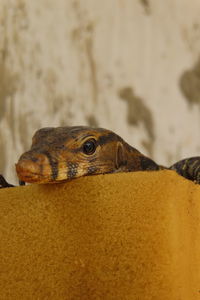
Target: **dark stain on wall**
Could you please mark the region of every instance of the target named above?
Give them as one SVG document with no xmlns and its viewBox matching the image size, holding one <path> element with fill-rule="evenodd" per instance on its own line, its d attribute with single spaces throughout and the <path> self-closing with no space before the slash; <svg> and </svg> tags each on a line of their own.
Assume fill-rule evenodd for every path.
<svg viewBox="0 0 200 300">
<path fill-rule="evenodd" d="M 9 30 L 8 21 L 8 8 L 5 6 L 2 13 L 0 23 L 2 27 L 1 35 L 0 54 L 0 121 L 5 118 L 12 135 L 13 140 L 15 143 L 15 130 L 14 119 L 15 115 L 14 106 L 14 97 L 13 97 L 16 92 L 17 88 L 19 84 L 19 74 L 13 72 L 9 66 L 8 68 L 8 64 L 9 52 L 10 48 L 8 34 Z M 1 152 L 4 146 L 2 143 Z M 14 31 L 15 25 L 12 30 Z M 14 32 L 13 36 L 14 38 Z M 6 152 L 5 155 L 6 157 Z"/>
<path fill-rule="evenodd" d="M 179 84 L 181 91 L 186 99 L 190 105 L 196 104 L 200 104 L 200 58 L 199 58 L 195 65 L 190 70 L 186 70 L 181 76 L 180 79 Z"/>
<path fill-rule="evenodd" d="M 6 165 L 6 157 L 7 159 L 6 154 L 5 146 L 4 143 L 5 145 L 4 132 L 3 134 L 2 130 L 0 130 L 0 155 L 1 153 L 0 162 L 0 174 L 4 174 L 4 172 Z"/>
<path fill-rule="evenodd" d="M 5 65 L 5 63 L 1 62 L 0 63 L 0 120 L 2 119 L 5 113 L 6 101 L 7 98 L 13 96 L 14 92 L 15 93 L 17 86 L 17 76 L 11 72 L 10 71 Z"/>
<path fill-rule="evenodd" d="M 94 35 L 95 23 L 86 15 L 88 15 L 87 11 L 82 7 L 78 1 L 74 1 L 72 7 L 73 11 L 74 10 L 78 25 L 72 30 L 71 35 L 72 40 L 75 44 L 79 51 L 81 57 L 85 54 L 86 67 L 87 67 L 89 71 L 90 81 L 91 85 L 92 97 L 94 104 L 98 101 L 98 87 L 97 74 L 97 70 L 93 46 L 95 33 Z M 83 67 L 84 69 L 84 64 Z"/>
<path fill-rule="evenodd" d="M 99 125 L 97 120 L 94 115 L 88 115 L 87 118 L 88 125 L 92 127 L 98 127 Z"/>
<path fill-rule="evenodd" d="M 92 90 L 93 97 L 93 101 L 96 103 L 98 99 L 98 91 L 97 76 L 96 63 L 95 63 L 93 47 L 93 36 L 94 24 L 91 23 L 87 25 L 86 30 L 88 33 L 88 35 L 86 39 L 85 40 L 85 49 L 89 67 L 90 71 L 91 86 Z"/>
<path fill-rule="evenodd" d="M 141 121 L 144 125 L 149 138 L 147 141 L 142 141 L 143 146 L 144 146 L 150 155 L 152 155 L 153 149 L 153 144 L 155 139 L 154 128 L 154 124 L 152 114 L 150 110 L 143 102 L 142 98 L 139 97 L 135 95 L 133 90 L 132 87 L 125 87 L 120 89 L 118 93 L 120 98 L 126 101 L 128 107 L 127 114 L 127 121 L 129 125 L 134 126 L 138 126 Z"/>
<path fill-rule="evenodd" d="M 63 100 L 61 107 L 66 105 L 66 101 L 67 102 L 67 106 L 68 108 L 66 113 L 63 117 L 62 115 L 60 121 L 60 126 L 69 126 L 73 123 L 74 119 L 74 113 L 72 109 L 72 104 L 74 100 L 72 96 L 68 95 L 66 95 L 66 96 L 62 98 L 62 102 Z"/>
<path fill-rule="evenodd" d="M 12 136 L 13 143 L 15 143 L 15 132 L 14 111 L 14 102 L 13 96 L 16 91 L 17 87 L 18 76 L 14 74 L 7 68 L 5 63 L 4 62 L 0 62 L 0 123 L 3 118 L 6 118 L 6 120 Z M 0 172 L 3 173 L 6 167 L 7 155 L 5 143 L 5 135 L 2 131 L 2 128 L 0 131 L 0 150 L 1 154 L 0 161 Z M 8 97 L 10 101 L 8 103 Z"/>
<path fill-rule="evenodd" d="M 16 93 L 19 83 L 19 74 L 12 71 L 10 64 L 8 64 L 10 53 L 9 54 L 10 48 L 9 31 L 11 27 L 7 24 L 10 24 L 10 20 L 8 16 L 8 6 L 2 6 L 2 12 L 0 22 L 1 27 L 0 60 L 0 124 L 3 118 L 7 126 L 11 134 L 12 135 L 8 137 L 4 135 L 6 134 L 3 129 L 1 125 L 0 132 L 0 149 L 1 153 L 0 162 L 0 172 L 4 174 L 7 164 L 9 158 L 6 150 L 9 144 L 10 147 L 14 146 L 16 142 L 15 139 L 16 126 L 15 119 L 16 118 L 14 102 L 14 94 Z M 16 27 L 12 23 L 13 35 L 13 39 L 15 42 L 15 37 Z M 12 14 L 13 20 L 15 14 Z M 8 138 L 12 140 L 13 141 L 8 141 Z"/>
<path fill-rule="evenodd" d="M 149 14 L 150 12 L 150 4 L 149 0 L 139 0 L 141 4 L 144 8 L 146 14 Z"/>
<path fill-rule="evenodd" d="M 56 74 L 53 69 L 49 69 L 45 74 L 43 79 L 44 83 L 45 86 L 46 84 L 46 94 L 45 96 L 47 100 L 48 98 L 48 111 L 49 115 L 53 115 L 57 114 L 62 106 L 62 97 L 58 94 L 57 93 L 57 83 L 58 79 Z"/>
<path fill-rule="evenodd" d="M 27 151 L 30 147 L 32 139 L 32 136 L 30 136 L 28 129 L 29 120 L 32 119 L 32 113 L 27 113 L 25 114 L 22 112 L 19 117 L 18 120 L 18 132 L 20 141 L 23 146 L 24 151 Z"/>
<path fill-rule="evenodd" d="M 64 95 L 59 91 L 58 84 L 58 77 L 56 73 L 53 69 L 49 69 L 45 74 L 43 77 L 43 81 L 45 86 L 46 86 L 45 93 L 45 97 L 48 101 L 48 106 L 47 110 L 48 116 L 53 116 L 54 118 L 56 114 L 60 116 L 60 118 L 63 118 L 61 113 L 61 108 L 66 106 L 67 104 L 67 111 L 65 116 L 64 119 L 60 119 L 60 124 L 64 124 L 62 125 L 64 126 L 69 123 L 73 120 L 73 115 L 71 111 L 72 110 L 72 106 L 73 98 L 69 95 Z"/>
</svg>

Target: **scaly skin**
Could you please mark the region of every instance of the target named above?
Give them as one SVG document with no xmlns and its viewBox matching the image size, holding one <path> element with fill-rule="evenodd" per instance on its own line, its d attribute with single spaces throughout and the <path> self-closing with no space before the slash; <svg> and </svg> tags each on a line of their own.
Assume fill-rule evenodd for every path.
<svg viewBox="0 0 200 300">
<path fill-rule="evenodd" d="M 151 160 L 147 158 L 134 148 L 130 146 L 120 137 L 107 129 L 86 127 L 81 126 L 79 127 L 69 127 L 47 128 L 41 129 L 35 133 L 30 151 L 24 153 L 20 158 L 16 166 L 17 173 L 20 180 L 31 183 L 45 183 L 61 181 L 87 175 L 134 171 L 143 170 L 158 170 L 159 166 Z M 94 153 L 89 155 L 84 153 L 82 145 L 89 140 L 94 140 L 96 144 L 96 149 Z"/>
<path fill-rule="evenodd" d="M 126 172 L 168 169 L 174 170 L 181 175 L 188 179 L 200 184 L 200 157 L 189 158 L 178 162 L 169 168 L 157 165 L 153 160 L 145 156 L 136 149 L 127 144 L 123 139 L 112 131 L 101 128 L 94 128 L 82 126 L 77 126 L 73 127 L 44 128 L 37 131 L 33 136 L 31 149 L 23 154 L 16 165 L 17 174 L 21 182 L 36 183 L 54 183 L 88 175 L 112 173 L 119 172 Z M 3 186 L 1 181 L 0 184 L 3 188 L 7 185 Z M 88 145 L 90 150 L 88 153 Z M 92 152 L 91 150 L 92 143 Z"/>
<path fill-rule="evenodd" d="M 137 150 L 129 145 L 119 136 L 112 131 L 100 128 L 95 128 L 80 126 L 75 127 L 42 128 L 35 133 L 30 151 L 24 153 L 20 158 L 16 166 L 17 173 L 20 180 L 31 183 L 51 183 L 89 175 L 122 172 L 127 172 L 149 170 L 158 170 L 166 168 L 156 164 L 153 160 L 145 156 Z M 180 161 L 169 168 L 175 171 L 186 178 L 200 184 L 200 157 L 195 157 Z M 88 154 L 84 153 L 84 146 L 86 142 L 91 140 L 95 142 L 95 152 Z"/>
</svg>

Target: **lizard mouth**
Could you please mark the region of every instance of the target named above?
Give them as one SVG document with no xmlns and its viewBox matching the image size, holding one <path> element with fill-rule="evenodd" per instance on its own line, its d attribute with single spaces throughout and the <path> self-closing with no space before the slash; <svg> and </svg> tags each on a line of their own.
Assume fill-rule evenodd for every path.
<svg viewBox="0 0 200 300">
<path fill-rule="evenodd" d="M 19 179 L 28 183 L 43 183 L 51 181 L 51 175 L 52 171 L 47 158 L 43 155 L 41 156 L 37 159 L 31 159 L 21 158 L 16 165 L 16 171 Z"/>
<path fill-rule="evenodd" d="M 61 161 L 58 167 L 57 163 L 53 162 L 44 154 L 38 154 L 34 157 L 27 157 L 27 154 L 21 157 L 16 165 L 16 170 L 19 180 L 29 183 L 53 183 L 69 180 L 73 178 L 79 177 L 84 174 L 80 169 L 78 173 L 78 164 L 70 162 L 66 164 L 66 161 Z"/>
</svg>

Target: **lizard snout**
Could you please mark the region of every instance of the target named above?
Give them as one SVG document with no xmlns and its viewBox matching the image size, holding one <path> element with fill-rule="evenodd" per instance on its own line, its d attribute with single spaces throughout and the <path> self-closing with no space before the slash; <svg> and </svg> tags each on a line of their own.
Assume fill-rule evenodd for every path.
<svg viewBox="0 0 200 300">
<path fill-rule="evenodd" d="M 45 182 L 47 177 L 48 179 L 51 175 L 51 168 L 49 164 L 49 161 L 47 156 L 39 153 L 34 155 L 34 156 L 27 152 L 22 155 L 16 165 L 16 171 L 18 176 L 21 181 L 24 181 L 29 183 L 40 182 Z"/>
</svg>

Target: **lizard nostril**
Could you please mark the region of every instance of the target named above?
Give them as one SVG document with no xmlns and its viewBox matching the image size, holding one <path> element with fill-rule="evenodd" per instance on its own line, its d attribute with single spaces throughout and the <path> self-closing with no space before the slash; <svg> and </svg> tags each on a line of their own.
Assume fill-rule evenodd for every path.
<svg viewBox="0 0 200 300">
<path fill-rule="evenodd" d="M 30 157 L 30 160 L 35 163 L 42 164 L 47 164 L 48 162 L 48 157 L 47 159 L 46 155 L 42 154 L 35 154 L 34 156 Z"/>
<path fill-rule="evenodd" d="M 38 157 L 33 157 L 30 159 L 34 162 L 38 162 Z"/>
</svg>

